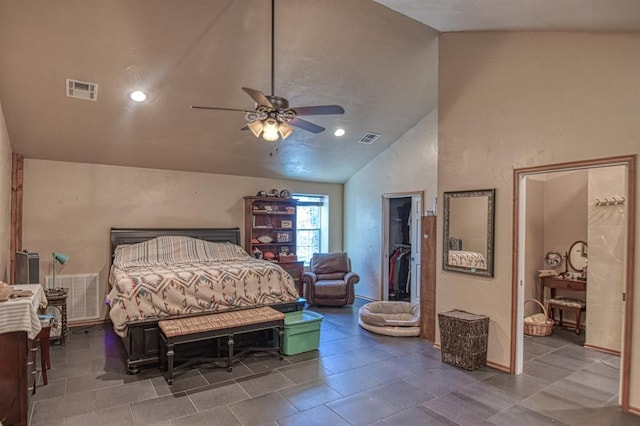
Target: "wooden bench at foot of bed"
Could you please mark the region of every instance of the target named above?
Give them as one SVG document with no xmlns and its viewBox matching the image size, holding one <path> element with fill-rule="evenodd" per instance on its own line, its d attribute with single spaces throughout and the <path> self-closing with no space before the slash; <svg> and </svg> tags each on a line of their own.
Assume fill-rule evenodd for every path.
<svg viewBox="0 0 640 426">
<path fill-rule="evenodd" d="M 173 382 L 175 347 L 178 345 L 227 337 L 228 354 L 226 358 L 221 358 L 219 353 L 214 357 L 205 359 L 209 361 L 220 361 L 225 360 L 227 369 L 231 373 L 233 362 L 251 351 L 258 351 L 277 352 L 281 361 L 283 358 L 284 314 L 270 307 L 262 307 L 186 318 L 162 320 L 158 322 L 163 354 L 166 354 L 167 366 L 167 381 L 170 386 Z M 269 329 L 276 329 L 278 338 L 277 346 L 248 347 L 241 351 L 234 351 L 234 335 L 239 334 L 260 331 Z M 183 368 L 194 362 L 203 359 L 199 358 L 185 363 L 179 367 Z"/>
<path fill-rule="evenodd" d="M 128 374 L 137 374 L 141 367 L 150 366 L 158 366 L 159 358 L 159 350 L 161 341 L 159 334 L 158 321 L 163 320 L 162 318 L 152 318 L 148 319 L 132 321 L 127 323 L 127 335 L 121 339 L 127 352 L 126 365 Z M 269 306 L 281 312 L 285 313 L 303 310 L 307 299 L 299 298 L 295 301 L 269 305 Z M 195 316 L 208 315 L 215 313 L 214 311 L 210 311 L 169 317 L 165 317 L 165 319 L 191 318 Z M 238 310 L 243 308 L 234 308 L 233 311 Z"/>
</svg>

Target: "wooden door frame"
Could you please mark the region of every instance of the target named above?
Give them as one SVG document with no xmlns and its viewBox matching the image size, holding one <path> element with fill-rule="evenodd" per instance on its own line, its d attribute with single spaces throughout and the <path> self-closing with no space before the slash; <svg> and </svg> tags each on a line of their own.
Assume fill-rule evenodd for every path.
<svg viewBox="0 0 640 426">
<path fill-rule="evenodd" d="M 421 272 L 419 294 L 421 318 L 421 332 L 420 337 L 429 341 L 435 341 L 435 295 L 436 235 L 436 222 L 437 216 L 424 216 L 423 211 L 419 212 L 421 219 L 421 236 L 415 244 L 421 244 Z M 385 270 L 385 264 L 388 260 L 385 256 L 387 242 L 385 239 L 388 235 L 388 224 L 389 216 L 386 208 L 389 199 L 398 198 L 412 198 L 418 196 L 420 197 L 421 209 L 424 210 L 424 191 L 416 191 L 414 192 L 388 193 L 382 194 L 382 221 L 383 231 L 381 261 L 382 271 L 382 286 L 380 289 L 380 300 L 384 300 Z M 425 229 L 425 225 L 429 225 L 429 229 Z M 425 233 L 428 233 L 428 237 L 425 237 Z M 428 248 L 431 250 L 424 250 Z"/>
<path fill-rule="evenodd" d="M 388 228 L 389 215 L 387 211 L 388 200 L 400 198 L 412 198 L 418 196 L 420 199 L 421 209 L 424 209 L 424 191 L 412 191 L 414 192 L 384 193 L 383 193 L 381 198 L 382 206 L 382 230 L 383 234 L 382 239 L 381 265 L 382 269 L 381 272 L 382 284 L 380 288 L 380 300 L 384 300 L 385 278 L 384 280 L 385 270 L 385 262 L 388 262 L 385 258 L 386 247 L 388 235 Z M 422 212 L 418 213 L 422 216 Z"/>
<path fill-rule="evenodd" d="M 23 213 L 23 192 L 24 170 L 24 158 L 21 154 L 13 153 L 12 158 L 11 189 L 11 216 L 10 259 L 10 272 L 8 282 L 15 285 L 16 278 L 16 252 L 22 251 L 22 235 Z"/>
<path fill-rule="evenodd" d="M 598 159 L 514 169 L 513 186 L 513 236 L 511 322 L 510 372 L 514 375 L 516 366 L 516 345 L 518 316 L 518 278 L 519 256 L 518 250 L 520 237 L 519 232 L 519 222 L 520 180 L 528 175 L 551 172 L 613 166 L 626 166 L 627 176 L 627 232 L 626 251 L 625 306 L 623 338 L 621 382 L 621 407 L 624 412 L 630 412 L 629 400 L 632 347 L 632 327 L 634 292 L 635 254 L 636 178 L 636 155 L 628 155 Z"/>
</svg>

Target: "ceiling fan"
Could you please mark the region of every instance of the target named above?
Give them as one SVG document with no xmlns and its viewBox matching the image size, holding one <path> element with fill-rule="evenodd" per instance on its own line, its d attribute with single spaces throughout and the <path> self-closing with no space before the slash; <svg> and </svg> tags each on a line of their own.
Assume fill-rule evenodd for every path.
<svg viewBox="0 0 640 426">
<path fill-rule="evenodd" d="M 290 107 L 288 99 L 274 95 L 274 40 L 275 0 L 271 0 L 271 95 L 266 95 L 259 90 L 243 87 L 242 88 L 255 102 L 254 110 L 206 106 L 190 106 L 194 109 L 202 109 L 244 112 L 248 123 L 241 130 L 250 130 L 258 139 L 261 135 L 266 141 L 278 141 L 281 136 L 284 140 L 294 132 L 292 126 L 300 128 L 313 133 L 321 133 L 325 128 L 300 118 L 297 116 L 344 114 L 344 109 L 338 105 L 330 105 L 295 107 Z"/>
</svg>

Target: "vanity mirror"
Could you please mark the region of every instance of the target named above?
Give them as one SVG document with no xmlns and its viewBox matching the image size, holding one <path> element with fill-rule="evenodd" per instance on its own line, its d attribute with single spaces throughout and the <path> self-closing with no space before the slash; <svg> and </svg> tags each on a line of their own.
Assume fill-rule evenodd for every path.
<svg viewBox="0 0 640 426">
<path fill-rule="evenodd" d="M 494 217 L 495 189 L 445 192 L 443 206 L 444 210 L 443 243 L 443 270 L 461 272 L 476 275 L 494 277 Z"/>
<path fill-rule="evenodd" d="M 567 254 L 567 265 L 574 271 L 584 273 L 587 266 L 588 260 L 588 254 L 587 243 L 583 241 L 575 241 L 571 246 Z"/>
</svg>

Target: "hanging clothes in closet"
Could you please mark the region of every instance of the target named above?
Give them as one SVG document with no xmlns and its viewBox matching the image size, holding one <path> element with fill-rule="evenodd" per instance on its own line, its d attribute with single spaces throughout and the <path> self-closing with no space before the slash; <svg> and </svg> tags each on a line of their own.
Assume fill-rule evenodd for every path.
<svg viewBox="0 0 640 426">
<path fill-rule="evenodd" d="M 410 268 L 411 246 L 407 244 L 396 244 L 389 261 L 389 280 L 388 282 L 389 296 L 398 299 L 404 294 L 408 294 L 410 291 Z"/>
</svg>

